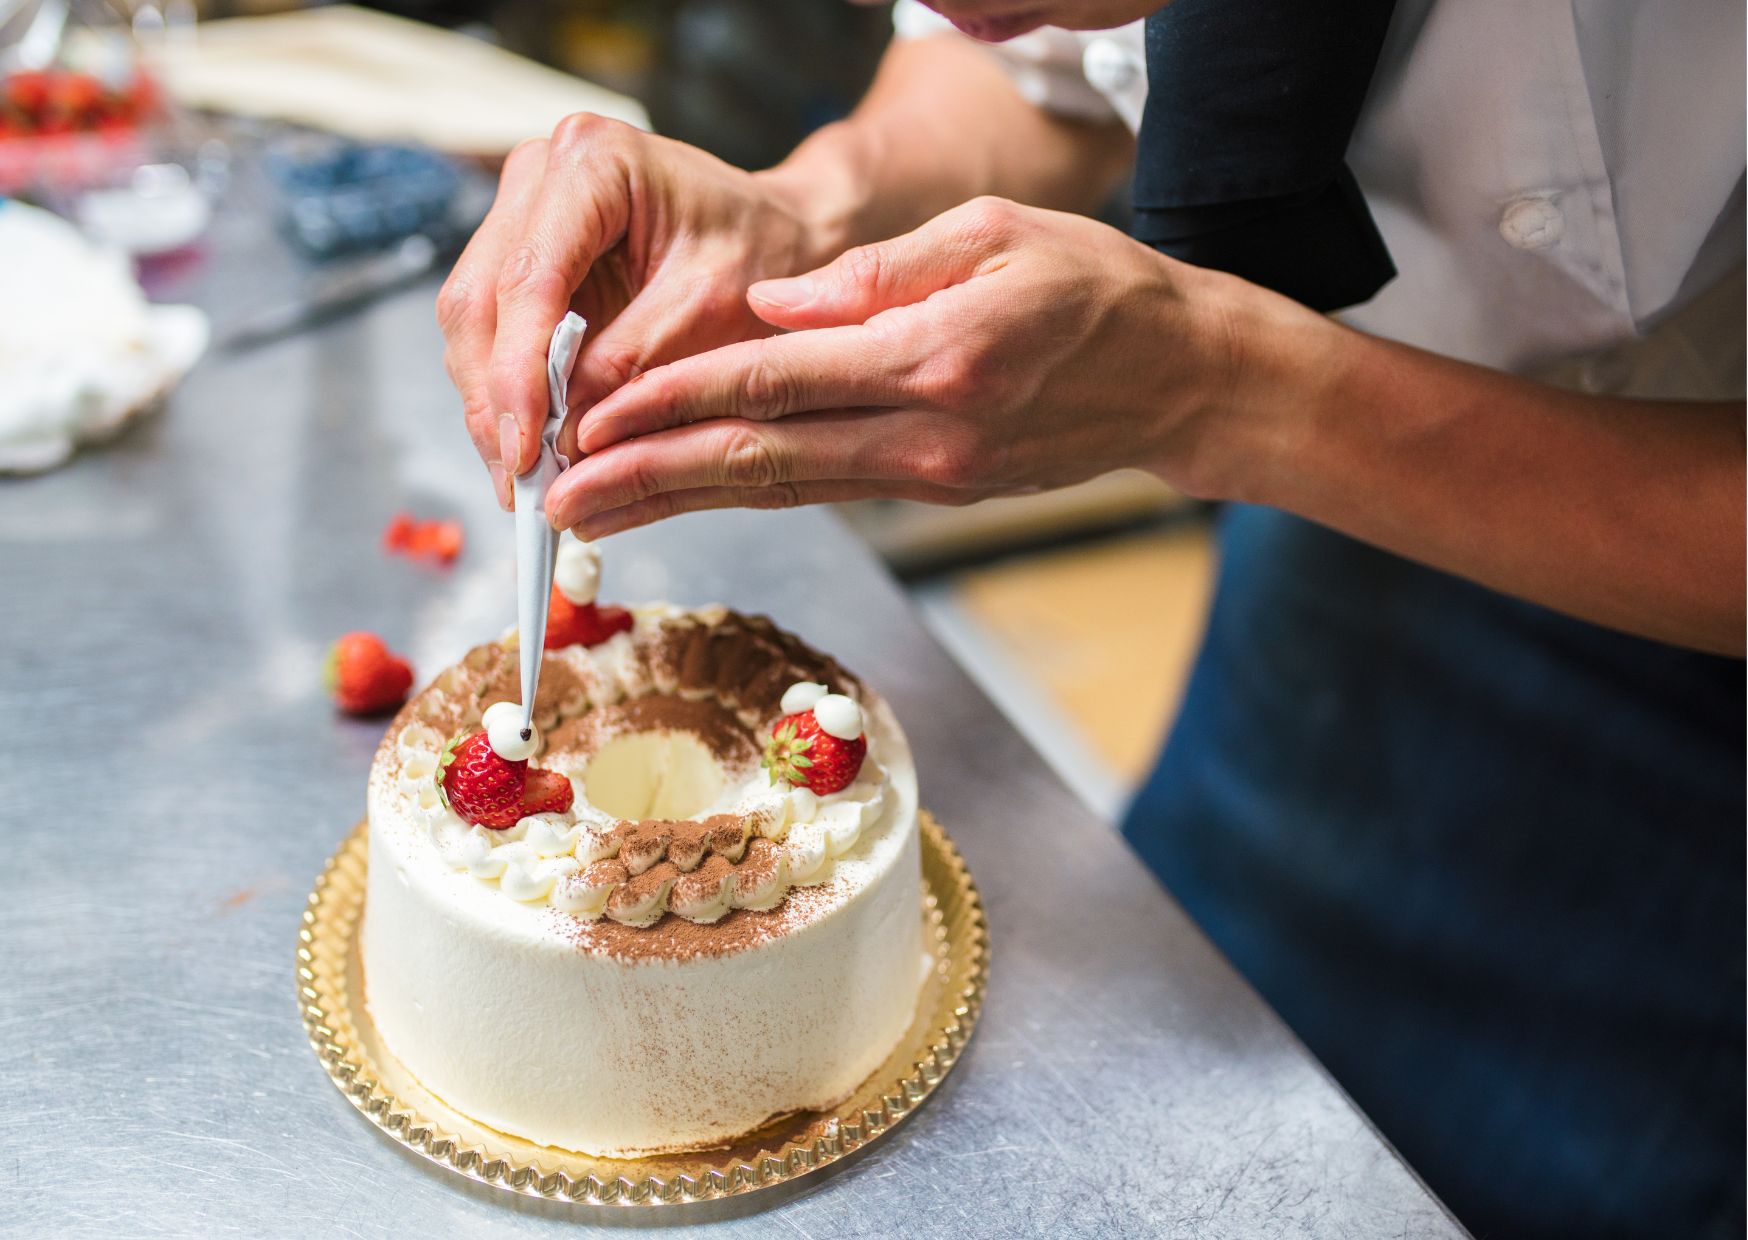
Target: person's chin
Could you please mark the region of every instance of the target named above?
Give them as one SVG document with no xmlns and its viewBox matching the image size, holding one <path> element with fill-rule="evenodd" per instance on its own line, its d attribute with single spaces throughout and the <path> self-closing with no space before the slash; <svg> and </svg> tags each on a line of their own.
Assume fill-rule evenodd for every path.
<svg viewBox="0 0 1748 1240">
<path fill-rule="evenodd" d="M 1048 16 L 1036 10 L 1028 10 L 1019 13 L 994 15 L 964 16 L 943 12 L 944 16 L 962 33 L 976 40 L 988 43 L 1000 43 L 1030 32 L 1048 24 Z"/>
</svg>

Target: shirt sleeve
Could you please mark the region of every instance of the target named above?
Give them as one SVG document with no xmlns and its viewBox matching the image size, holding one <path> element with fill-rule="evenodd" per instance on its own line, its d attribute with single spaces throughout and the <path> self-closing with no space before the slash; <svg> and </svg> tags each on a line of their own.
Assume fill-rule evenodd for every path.
<svg viewBox="0 0 1748 1240">
<path fill-rule="evenodd" d="M 998 45 L 974 44 L 997 60 L 1024 99 L 1049 113 L 1078 121 L 1107 122 L 1121 119 L 1111 102 L 1088 82 L 1083 69 L 1083 49 L 1080 39 L 1073 32 L 1053 27 L 1045 27 Z M 967 40 L 948 21 L 916 0 L 898 0 L 893 9 L 894 35 L 900 39 L 924 38 L 944 33 Z"/>
</svg>

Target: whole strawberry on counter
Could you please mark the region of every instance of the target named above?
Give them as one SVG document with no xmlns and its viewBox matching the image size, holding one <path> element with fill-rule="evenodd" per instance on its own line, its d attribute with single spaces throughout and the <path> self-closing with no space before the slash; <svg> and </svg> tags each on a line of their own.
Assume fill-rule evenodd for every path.
<svg viewBox="0 0 1748 1240">
<path fill-rule="evenodd" d="M 380 637 L 365 630 L 344 634 L 331 647 L 324 666 L 324 682 L 335 702 L 345 712 L 358 715 L 380 714 L 398 706 L 405 700 L 413 681 L 413 670 L 408 662 L 388 649 Z"/>
<path fill-rule="evenodd" d="M 867 746 L 861 709 L 854 700 L 844 695 L 829 693 L 824 685 L 813 682 L 798 682 L 786 691 L 779 706 L 785 713 L 773 726 L 770 739 L 766 743 L 763 761 L 772 783 L 804 787 L 823 797 L 852 785 L 866 756 Z"/>
<path fill-rule="evenodd" d="M 504 830 L 528 815 L 568 812 L 575 796 L 569 779 L 559 772 L 530 767 L 528 760 L 539 746 L 538 734 L 520 737 L 520 706 L 502 701 L 486 709 L 482 731 L 454 736 L 445 749 L 435 778 L 444 801 L 464 821 L 493 830 Z"/>
</svg>

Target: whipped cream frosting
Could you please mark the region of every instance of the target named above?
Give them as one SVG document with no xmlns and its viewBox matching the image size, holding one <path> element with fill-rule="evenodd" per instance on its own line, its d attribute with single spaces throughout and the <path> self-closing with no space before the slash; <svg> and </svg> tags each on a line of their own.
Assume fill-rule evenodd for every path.
<svg viewBox="0 0 1748 1240">
<path fill-rule="evenodd" d="M 821 730 L 834 737 L 847 741 L 853 741 L 862 735 L 864 726 L 860 708 L 853 699 L 845 695 L 828 693 L 817 700 L 811 709 Z"/>
<path fill-rule="evenodd" d="M 792 715 L 808 710 L 829 693 L 828 687 L 819 682 L 801 681 L 791 686 L 784 693 L 780 701 L 780 708 L 784 715 Z"/>
<path fill-rule="evenodd" d="M 803 787 L 777 786 L 751 756 L 776 715 L 746 727 L 747 740 L 741 755 L 717 756 L 683 728 L 629 735 L 582 751 L 549 752 L 534 763 L 569 776 L 575 798 L 570 812 L 526 817 L 508 829 L 491 830 L 464 822 L 437 793 L 435 778 L 446 737 L 429 723 L 410 721 L 394 740 L 399 760 L 398 788 L 408 810 L 424 822 L 431 846 L 446 863 L 518 902 L 543 903 L 584 920 L 606 917 L 628 926 L 650 926 L 668 912 L 697 923 L 713 923 L 735 908 L 768 909 L 778 905 L 792 887 L 829 882 L 834 864 L 886 810 L 888 781 L 876 736 L 853 784 L 824 798 Z M 644 652 L 657 643 L 675 608 L 640 608 L 633 630 L 594 647 L 551 651 L 547 658 L 576 672 L 585 689 L 549 711 L 548 737 L 556 726 L 594 709 L 663 692 Z M 494 749 L 510 759 L 531 754 L 535 744 L 519 741 L 519 708 L 503 701 L 487 707 L 482 718 Z M 862 709 L 847 695 L 826 693 L 822 684 L 813 704 L 825 730 L 854 728 L 847 740 L 862 733 Z M 687 848 L 697 823 L 714 823 L 709 848 Z"/>
<path fill-rule="evenodd" d="M 601 555 L 597 545 L 568 535 L 560 539 L 554 569 L 554 585 L 570 603 L 581 607 L 595 602 L 598 596 L 601 573 Z"/>
<path fill-rule="evenodd" d="M 537 766 L 573 760 L 593 807 L 642 803 L 635 820 L 604 835 L 589 815 L 534 815 L 502 834 L 459 832 L 457 857 L 440 854 L 426 811 L 440 803 L 433 780 L 440 742 L 480 725 L 482 709 L 518 693 L 515 648 L 501 641 L 477 647 L 408 704 L 379 747 L 370 778 L 368 892 L 360 942 L 367 1005 L 387 1049 L 436 1095 L 479 1122 L 535 1142 L 607 1157 L 632 1157 L 732 1143 L 778 1114 L 837 1106 L 888 1057 L 903 1036 L 932 963 L 925 936 L 915 768 L 902 730 L 887 703 L 830 659 L 762 618 L 719 609 L 640 608 L 632 632 L 599 648 L 554 650 L 544 668 L 534 713 L 546 742 Z M 783 881 L 809 873 L 795 846 L 849 808 L 785 790 L 781 806 L 787 829 L 758 814 L 675 814 L 699 801 L 713 761 L 741 788 L 756 771 L 758 740 L 781 713 L 784 690 L 805 679 L 854 698 L 864 715 L 884 806 L 837 857 L 828 839 L 810 854 L 830 875 L 792 888 L 772 908 L 734 907 L 713 923 L 672 915 L 644 927 L 567 911 L 568 900 L 599 900 L 599 892 L 567 881 L 596 867 L 623 866 L 628 878 L 609 897 L 648 899 L 653 888 L 702 919 L 738 897 L 762 905 Z M 658 755 L 667 767 L 659 788 L 627 774 Z M 583 864 L 592 848 L 616 846 L 616 855 Z"/>
<path fill-rule="evenodd" d="M 485 710 L 482 719 L 490 747 L 500 757 L 510 762 L 525 761 L 533 757 L 540 747 L 540 735 L 537 727 L 531 727 L 526 738 L 522 733 L 522 712 L 516 704 L 507 701 L 495 703 Z"/>
</svg>

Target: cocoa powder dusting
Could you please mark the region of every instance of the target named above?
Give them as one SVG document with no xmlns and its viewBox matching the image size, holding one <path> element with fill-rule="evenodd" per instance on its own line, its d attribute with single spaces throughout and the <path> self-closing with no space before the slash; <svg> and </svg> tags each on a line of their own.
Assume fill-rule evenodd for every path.
<svg viewBox="0 0 1748 1240">
<path fill-rule="evenodd" d="M 542 661 L 541 673 L 535 697 L 535 713 L 537 717 L 558 711 L 561 703 L 580 697 L 584 690 L 583 680 L 574 669 L 559 659 L 549 657 Z M 520 669 L 513 660 L 506 659 L 479 691 L 477 700 L 479 713 L 499 701 L 520 702 Z"/>
<path fill-rule="evenodd" d="M 622 825 L 625 829 L 614 832 L 619 835 L 619 856 L 632 876 L 641 876 L 665 858 L 671 838 L 662 828 L 665 824 L 653 822 Z"/>
<path fill-rule="evenodd" d="M 749 897 L 776 880 L 782 855 L 778 847 L 772 840 L 760 837 L 749 842 L 744 860 L 735 870 L 740 892 Z"/>
<path fill-rule="evenodd" d="M 767 719 L 775 716 L 783 690 L 798 680 L 819 680 L 834 692 L 853 693 L 861 687 L 837 662 L 780 629 L 768 617 L 725 612 L 713 624 L 701 625 L 689 618 L 663 622 L 663 637 L 650 648 L 649 665 L 657 680 L 668 680 L 684 689 L 710 691 L 722 703 L 736 705 L 743 714 Z"/>
<path fill-rule="evenodd" d="M 682 871 L 693 869 L 707 852 L 714 852 L 732 862 L 740 860 L 750 828 L 747 816 L 722 813 L 699 820 L 665 820 L 621 821 L 605 835 L 604 840 L 609 847 L 617 847 L 617 855 L 635 875 L 664 859 L 672 862 Z"/>
<path fill-rule="evenodd" d="M 568 661 L 567 651 L 548 652 L 534 706 L 546 733 L 538 765 L 574 770 L 610 739 L 632 732 L 685 731 L 696 737 L 733 776 L 755 763 L 784 691 L 798 680 L 818 681 L 837 693 L 859 694 L 861 684 L 833 659 L 777 627 L 769 618 L 715 608 L 667 618 L 634 631 L 633 649 L 650 681 L 677 692 L 652 692 L 615 703 L 591 704 L 594 669 Z M 717 814 L 703 820 L 620 822 L 618 855 L 584 867 L 577 879 L 593 887 L 616 883 L 608 909 L 624 912 L 647 900 L 665 884 L 685 884 L 682 903 L 702 908 L 730 880 L 746 899 L 776 880 L 778 847 L 758 834 L 759 823 L 750 815 Z M 630 959 L 668 959 L 727 954 L 764 942 L 818 915 L 832 900 L 833 883 L 793 888 L 773 910 L 735 909 L 713 924 L 698 924 L 669 913 L 650 926 L 633 927 L 608 919 L 590 922 L 550 909 L 578 949 Z M 519 699 L 518 662 L 514 645 L 496 641 L 475 647 L 406 704 L 385 733 L 378 755 L 399 762 L 394 746 L 408 724 L 422 721 L 446 737 L 477 724 L 487 705 Z"/>
<path fill-rule="evenodd" d="M 725 882 L 736 872 L 736 868 L 723 856 L 711 856 L 693 872 L 684 874 L 676 880 L 670 894 L 670 905 L 676 909 L 687 910 L 700 908 L 719 896 Z"/>
<path fill-rule="evenodd" d="M 742 767 L 756 760 L 762 747 L 733 712 L 709 698 L 689 699 L 669 694 L 653 693 L 614 704 L 599 706 L 555 729 L 548 739 L 549 753 L 586 756 L 617 736 L 641 732 L 686 732 L 694 735 L 717 760 L 730 769 Z"/>
<path fill-rule="evenodd" d="M 844 899 L 845 892 L 836 880 L 824 884 L 791 888 L 784 900 L 770 910 L 734 909 L 714 923 L 695 923 L 669 913 L 652 925 L 641 927 L 627 926 L 606 918 L 589 921 L 549 908 L 547 912 L 552 928 L 580 951 L 630 961 L 676 961 L 701 956 L 727 956 L 770 941 L 823 916 Z"/>
<path fill-rule="evenodd" d="M 698 699 L 658 693 L 611 705 L 599 703 L 548 731 L 547 751 L 558 750 L 558 740 L 598 731 L 603 723 L 614 721 L 621 730 L 679 725 L 694 733 L 719 756 L 759 752 L 761 738 L 747 735 L 747 718 L 763 724 L 775 718 L 783 691 L 797 680 L 819 681 L 835 692 L 857 694 L 861 683 L 831 658 L 777 627 L 768 617 L 712 609 L 706 612 L 663 618 L 654 626 L 635 630 L 633 652 L 648 673 L 692 692 L 708 691 L 713 697 Z M 517 653 L 512 645 L 494 641 L 471 648 L 460 662 L 445 670 L 407 703 L 388 728 L 383 743 L 390 746 L 409 722 L 423 721 L 447 736 L 477 721 L 485 708 L 498 700 L 519 700 Z M 536 713 L 554 713 L 589 705 L 590 678 L 560 650 L 547 653 L 536 698 Z"/>
<path fill-rule="evenodd" d="M 629 872 L 621 860 L 609 857 L 591 863 L 580 872 L 581 879 L 590 888 L 598 888 L 626 883 L 630 877 Z"/>
<path fill-rule="evenodd" d="M 664 885 L 672 883 L 680 874 L 679 869 L 670 862 L 662 862 L 641 872 L 633 872 L 628 881 L 615 891 L 609 902 L 609 911 L 623 912 L 646 901 L 657 893 Z"/>
</svg>

